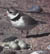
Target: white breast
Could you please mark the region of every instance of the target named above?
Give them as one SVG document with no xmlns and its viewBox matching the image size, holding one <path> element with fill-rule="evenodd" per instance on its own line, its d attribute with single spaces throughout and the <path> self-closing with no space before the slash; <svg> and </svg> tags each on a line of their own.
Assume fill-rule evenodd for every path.
<svg viewBox="0 0 50 54">
<path fill-rule="evenodd" d="M 23 21 L 23 16 L 21 16 L 19 20 L 15 21 L 11 21 L 12 25 L 18 27 L 25 26 L 24 19 Z"/>
</svg>

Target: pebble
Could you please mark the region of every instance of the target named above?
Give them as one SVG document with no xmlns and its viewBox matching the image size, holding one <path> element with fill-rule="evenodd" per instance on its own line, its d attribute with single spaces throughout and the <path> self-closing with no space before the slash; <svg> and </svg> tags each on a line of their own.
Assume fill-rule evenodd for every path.
<svg viewBox="0 0 50 54">
<path fill-rule="evenodd" d="M 35 51 L 29 54 L 45 54 L 46 52 L 47 51 L 38 50 L 40 51 Z"/>
<path fill-rule="evenodd" d="M 32 8 L 29 8 L 28 11 L 34 13 L 32 12 L 38 13 L 43 11 L 41 7 L 36 5 L 33 5 Z"/>
<path fill-rule="evenodd" d="M 49 46 L 48 44 L 47 49 L 50 50 L 50 45 Z"/>
</svg>

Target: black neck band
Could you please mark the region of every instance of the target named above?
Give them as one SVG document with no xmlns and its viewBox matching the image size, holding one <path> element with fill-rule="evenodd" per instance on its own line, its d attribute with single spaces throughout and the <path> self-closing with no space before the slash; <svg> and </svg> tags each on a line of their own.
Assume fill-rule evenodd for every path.
<svg viewBox="0 0 50 54">
<path fill-rule="evenodd" d="M 20 13 L 18 16 L 10 20 L 14 21 L 16 21 L 21 17 Z"/>
</svg>

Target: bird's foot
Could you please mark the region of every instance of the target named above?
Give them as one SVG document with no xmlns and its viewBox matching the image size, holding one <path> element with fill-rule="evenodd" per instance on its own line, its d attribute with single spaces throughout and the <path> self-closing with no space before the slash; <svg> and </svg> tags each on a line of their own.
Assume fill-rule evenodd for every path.
<svg viewBox="0 0 50 54">
<path fill-rule="evenodd" d="M 29 32 L 27 31 L 23 32 L 25 31 L 21 31 L 21 36 L 22 38 L 26 38 L 27 37 Z"/>
</svg>

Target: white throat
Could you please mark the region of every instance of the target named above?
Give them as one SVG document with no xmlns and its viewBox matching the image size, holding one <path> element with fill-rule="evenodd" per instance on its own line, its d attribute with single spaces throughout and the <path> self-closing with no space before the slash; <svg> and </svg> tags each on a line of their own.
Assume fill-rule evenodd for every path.
<svg viewBox="0 0 50 54">
<path fill-rule="evenodd" d="M 20 14 L 18 13 L 15 15 L 13 15 L 8 12 L 7 11 L 8 15 L 8 18 L 9 16 L 11 20 L 12 19 L 18 16 Z"/>
</svg>

